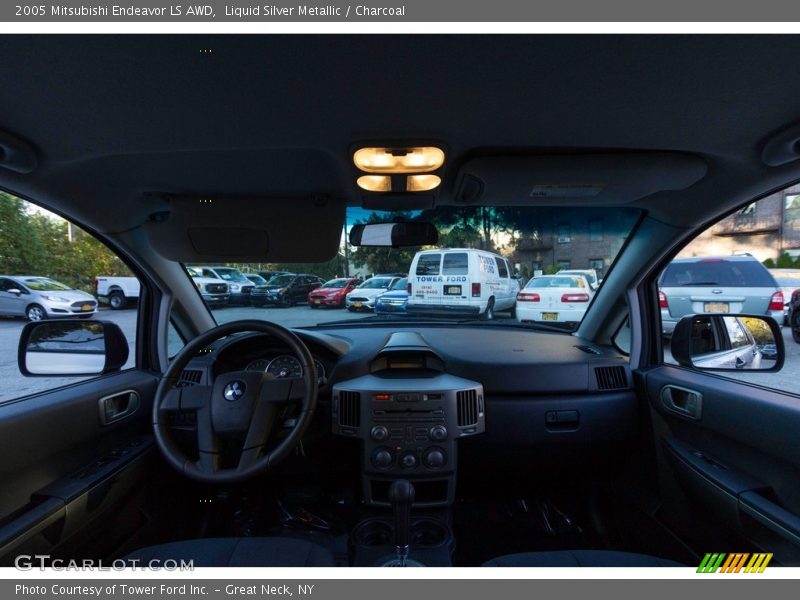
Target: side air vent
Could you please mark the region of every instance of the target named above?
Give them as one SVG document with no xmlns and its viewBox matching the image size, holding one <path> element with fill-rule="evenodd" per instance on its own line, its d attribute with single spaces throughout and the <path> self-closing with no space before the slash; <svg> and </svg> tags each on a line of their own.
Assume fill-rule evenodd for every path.
<svg viewBox="0 0 800 600">
<path fill-rule="evenodd" d="M 360 427 L 360 392 L 339 391 L 339 425 L 347 427 Z"/>
<path fill-rule="evenodd" d="M 202 370 L 187 369 L 182 372 L 177 383 L 176 387 L 186 387 L 195 385 L 199 384 L 202 378 L 203 372 Z"/>
<path fill-rule="evenodd" d="M 624 366 L 615 366 L 613 367 L 595 367 L 595 374 L 598 388 L 602 390 L 619 390 L 628 388 L 628 382 Z"/>
<path fill-rule="evenodd" d="M 457 421 L 459 427 L 475 426 L 478 422 L 479 408 L 477 391 L 473 389 L 457 392 Z"/>
<path fill-rule="evenodd" d="M 601 352 L 595 348 L 585 345 L 575 345 L 574 347 L 582 351 L 583 352 L 588 354 L 599 355 L 601 354 Z"/>
</svg>

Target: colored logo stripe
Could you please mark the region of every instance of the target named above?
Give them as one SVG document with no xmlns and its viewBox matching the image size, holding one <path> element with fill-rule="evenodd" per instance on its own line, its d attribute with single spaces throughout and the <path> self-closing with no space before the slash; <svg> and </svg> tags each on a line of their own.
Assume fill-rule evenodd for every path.
<svg viewBox="0 0 800 600">
<path fill-rule="evenodd" d="M 746 553 L 706 553 L 696 572 L 701 573 L 714 573 L 718 571 L 721 573 L 739 573 L 744 569 L 743 573 L 763 573 L 773 557 L 773 553 L 756 553 L 752 554 Z"/>
</svg>

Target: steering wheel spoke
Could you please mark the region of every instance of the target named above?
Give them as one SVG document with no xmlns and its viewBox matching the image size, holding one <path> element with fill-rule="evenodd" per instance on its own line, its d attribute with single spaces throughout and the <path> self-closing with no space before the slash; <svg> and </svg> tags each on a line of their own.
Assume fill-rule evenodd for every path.
<svg viewBox="0 0 800 600">
<path fill-rule="evenodd" d="M 208 406 L 210 401 L 213 387 L 204 385 L 193 385 L 184 387 L 172 388 L 166 393 L 159 406 L 159 410 L 172 412 L 183 411 L 195 411 Z"/>
<path fill-rule="evenodd" d="M 237 469 L 240 470 L 248 468 L 256 462 L 262 454 L 265 448 L 275 424 L 279 411 L 279 407 L 274 403 L 262 400 L 258 404 L 254 412 L 253 418 L 245 438 Z"/>
</svg>

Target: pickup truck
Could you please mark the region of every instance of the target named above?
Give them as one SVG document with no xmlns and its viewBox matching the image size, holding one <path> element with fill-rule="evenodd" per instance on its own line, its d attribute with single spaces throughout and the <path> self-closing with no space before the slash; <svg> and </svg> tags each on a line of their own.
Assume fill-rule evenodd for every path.
<svg viewBox="0 0 800 600">
<path fill-rule="evenodd" d="M 230 291 L 229 284 L 217 277 L 207 277 L 194 267 L 186 267 L 186 270 L 193 280 L 205 303 L 210 306 L 219 305 L 228 305 L 230 297 Z"/>
<path fill-rule="evenodd" d="M 131 300 L 138 300 L 140 292 L 140 284 L 137 278 L 133 277 L 99 276 L 94 277 L 94 287 L 95 295 L 101 303 L 105 303 L 109 305 L 111 309 L 118 310 L 126 307 Z"/>
</svg>

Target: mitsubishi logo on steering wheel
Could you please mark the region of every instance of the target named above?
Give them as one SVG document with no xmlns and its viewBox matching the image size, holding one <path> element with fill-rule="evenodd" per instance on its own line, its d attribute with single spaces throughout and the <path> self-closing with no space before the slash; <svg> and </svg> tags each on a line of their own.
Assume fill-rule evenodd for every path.
<svg viewBox="0 0 800 600">
<path fill-rule="evenodd" d="M 231 402 L 235 401 L 239 399 L 244 395 L 246 387 L 245 382 L 238 380 L 230 383 L 225 386 L 224 391 L 224 396 L 226 400 Z"/>
</svg>

